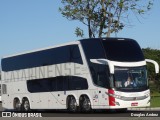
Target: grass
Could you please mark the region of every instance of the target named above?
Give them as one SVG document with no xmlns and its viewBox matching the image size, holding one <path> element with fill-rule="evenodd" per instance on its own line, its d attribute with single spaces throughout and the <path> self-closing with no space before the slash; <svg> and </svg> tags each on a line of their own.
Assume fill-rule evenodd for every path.
<svg viewBox="0 0 160 120">
<path fill-rule="evenodd" d="M 156 91 L 157 90 L 152 90 L 151 88 L 151 103 L 150 107 L 160 107 L 160 92 Z"/>
<path fill-rule="evenodd" d="M 150 86 L 151 96 L 151 103 L 150 107 L 160 107 L 160 93 L 156 86 L 156 83 L 150 83 L 149 86 Z"/>
<path fill-rule="evenodd" d="M 152 95 L 151 99 L 151 103 L 150 107 L 160 107 L 160 96 L 157 96 L 153 97 Z"/>
</svg>

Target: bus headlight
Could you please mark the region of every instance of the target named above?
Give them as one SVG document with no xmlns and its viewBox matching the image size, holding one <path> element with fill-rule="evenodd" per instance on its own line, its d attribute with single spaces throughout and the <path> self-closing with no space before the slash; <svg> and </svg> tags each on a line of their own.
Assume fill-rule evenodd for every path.
<svg viewBox="0 0 160 120">
<path fill-rule="evenodd" d="M 115 95 L 115 98 L 120 99 L 121 99 L 121 96 L 119 95 Z"/>
<path fill-rule="evenodd" d="M 147 97 L 151 96 L 150 95 L 150 92 L 146 92 L 145 95 Z"/>
<path fill-rule="evenodd" d="M 144 96 L 148 97 L 151 95 L 147 94 Z"/>
<path fill-rule="evenodd" d="M 121 96 L 119 95 L 108 93 L 106 91 L 106 94 L 115 98 L 120 99 L 121 99 Z"/>
</svg>

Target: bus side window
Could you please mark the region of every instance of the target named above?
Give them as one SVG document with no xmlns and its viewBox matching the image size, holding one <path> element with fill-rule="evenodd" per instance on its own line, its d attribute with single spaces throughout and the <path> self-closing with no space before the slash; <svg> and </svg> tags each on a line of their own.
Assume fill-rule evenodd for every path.
<svg viewBox="0 0 160 120">
<path fill-rule="evenodd" d="M 64 76 L 63 82 L 64 90 L 63 88 L 64 91 L 69 90 L 69 86 L 68 82 L 70 78 L 70 76 Z"/>
<path fill-rule="evenodd" d="M 83 90 L 88 89 L 88 84 L 86 78 L 79 77 L 73 76 L 71 78 L 70 76 L 69 83 L 69 90 Z"/>
<path fill-rule="evenodd" d="M 62 76 L 58 76 L 57 79 L 57 91 L 63 91 L 64 90 L 63 81 L 64 77 Z"/>
<path fill-rule="evenodd" d="M 51 82 L 51 86 L 52 90 L 50 91 L 56 91 L 57 89 L 57 79 L 56 81 L 57 78 L 56 77 L 52 79 Z"/>
<path fill-rule="evenodd" d="M 78 45 L 74 45 L 70 47 L 71 59 L 70 57 L 71 61 L 72 62 L 82 64 L 83 64 L 81 55 Z"/>
</svg>

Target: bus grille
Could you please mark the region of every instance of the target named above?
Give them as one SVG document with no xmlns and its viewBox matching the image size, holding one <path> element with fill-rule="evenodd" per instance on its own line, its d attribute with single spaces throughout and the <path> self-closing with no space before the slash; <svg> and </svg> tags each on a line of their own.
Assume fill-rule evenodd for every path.
<svg viewBox="0 0 160 120">
<path fill-rule="evenodd" d="M 123 96 L 122 95 L 121 100 L 127 101 L 131 101 L 142 100 L 147 98 L 147 96 L 143 96 L 135 97 L 126 97 Z"/>
</svg>

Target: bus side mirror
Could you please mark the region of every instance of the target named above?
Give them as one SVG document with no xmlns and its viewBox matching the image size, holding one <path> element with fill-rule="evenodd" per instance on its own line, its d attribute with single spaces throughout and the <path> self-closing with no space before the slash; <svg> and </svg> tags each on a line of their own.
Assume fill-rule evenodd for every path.
<svg viewBox="0 0 160 120">
<path fill-rule="evenodd" d="M 108 65 L 108 61 L 105 59 L 91 59 L 89 60 L 93 63 L 99 64 L 103 64 Z"/>
<path fill-rule="evenodd" d="M 153 60 L 149 59 L 145 59 L 146 62 L 154 64 L 155 68 L 155 73 L 158 74 L 159 72 L 159 66 L 157 62 Z"/>
<path fill-rule="evenodd" d="M 114 65 L 112 64 L 111 63 L 109 60 L 105 59 L 90 59 L 90 62 L 98 64 L 107 65 L 109 66 L 109 70 L 111 74 L 114 74 Z"/>
</svg>

